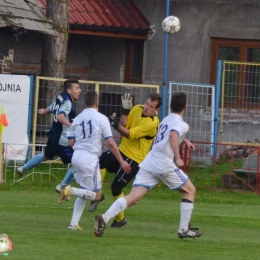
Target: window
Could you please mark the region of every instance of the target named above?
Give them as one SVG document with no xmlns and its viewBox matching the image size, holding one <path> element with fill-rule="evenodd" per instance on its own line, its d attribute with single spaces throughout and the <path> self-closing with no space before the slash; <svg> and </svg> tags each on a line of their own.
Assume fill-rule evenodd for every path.
<svg viewBox="0 0 260 260">
<path fill-rule="evenodd" d="M 246 64 L 234 64 L 230 63 L 228 68 L 224 68 L 229 72 L 225 73 L 224 101 L 224 107 L 229 108 L 256 109 L 260 109 L 260 64 L 254 64 L 250 65 Z M 212 51 L 210 83 L 215 85 L 216 81 L 217 61 L 222 60 L 245 62 L 249 62 L 260 63 L 260 41 L 254 40 L 242 40 L 228 39 L 212 38 Z"/>
<path fill-rule="evenodd" d="M 124 82 L 127 83 L 142 83 L 142 77 L 143 61 L 143 57 L 144 41 L 140 40 L 126 40 L 126 52 L 125 71 L 125 75 Z"/>
</svg>

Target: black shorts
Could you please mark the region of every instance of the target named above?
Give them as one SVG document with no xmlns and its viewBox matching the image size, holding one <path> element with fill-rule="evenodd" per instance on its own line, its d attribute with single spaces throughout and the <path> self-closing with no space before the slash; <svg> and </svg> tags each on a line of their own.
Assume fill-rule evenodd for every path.
<svg viewBox="0 0 260 260">
<path fill-rule="evenodd" d="M 129 158 L 122 153 L 120 152 L 123 159 L 129 163 L 131 167 L 131 172 L 127 174 L 124 171 L 121 167 L 119 163 L 111 151 L 105 151 L 100 157 L 100 168 L 102 169 L 106 168 L 108 172 L 116 174 L 115 178 L 112 184 L 112 192 L 114 196 L 116 196 L 120 194 L 122 189 L 134 178 L 139 170 L 139 163 Z"/>
<path fill-rule="evenodd" d="M 53 140 L 52 141 L 51 135 L 48 140 L 47 145 L 45 149 L 44 154 L 45 158 L 49 160 L 53 160 L 55 156 L 59 156 L 64 164 L 68 164 L 72 162 L 71 161 L 73 153 L 73 148 L 69 146 L 63 146 L 58 144 L 57 141 Z"/>
</svg>

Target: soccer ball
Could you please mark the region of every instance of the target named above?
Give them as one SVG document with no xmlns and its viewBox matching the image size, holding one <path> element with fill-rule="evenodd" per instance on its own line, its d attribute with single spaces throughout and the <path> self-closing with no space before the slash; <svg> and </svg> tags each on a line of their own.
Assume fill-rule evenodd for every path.
<svg viewBox="0 0 260 260">
<path fill-rule="evenodd" d="M 12 250 L 13 246 L 12 242 L 11 241 L 6 234 L 1 234 L 0 237 L 0 255 L 6 255 Z"/>
<path fill-rule="evenodd" d="M 174 34 L 178 32 L 180 30 L 181 26 L 179 18 L 178 18 L 175 16 L 169 16 L 165 18 L 162 23 L 162 27 L 163 31 L 169 34 Z"/>
</svg>

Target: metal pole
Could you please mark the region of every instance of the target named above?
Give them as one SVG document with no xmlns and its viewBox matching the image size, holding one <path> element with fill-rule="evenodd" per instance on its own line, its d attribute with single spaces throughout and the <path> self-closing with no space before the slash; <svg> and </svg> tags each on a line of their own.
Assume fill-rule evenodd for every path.
<svg viewBox="0 0 260 260">
<path fill-rule="evenodd" d="M 161 110 L 161 118 L 162 120 L 165 116 L 166 98 L 166 89 L 167 71 L 167 67 L 168 49 L 168 35 L 169 34 L 165 33 L 164 44 L 164 59 L 163 76 L 162 94 L 162 98 L 164 102 L 164 103 Z M 170 0 L 166 0 L 166 17 L 168 17 L 169 16 Z"/>
<path fill-rule="evenodd" d="M 221 81 L 222 74 L 223 64 L 222 60 L 218 60 L 217 71 L 217 78 L 215 92 L 215 102 L 214 121 L 214 131 L 213 144 L 214 142 L 213 149 L 213 158 L 216 159 L 216 151 L 217 145 L 215 144 L 219 141 L 218 138 L 218 123 L 219 112 L 220 94 L 221 85 L 222 79 Z"/>
</svg>

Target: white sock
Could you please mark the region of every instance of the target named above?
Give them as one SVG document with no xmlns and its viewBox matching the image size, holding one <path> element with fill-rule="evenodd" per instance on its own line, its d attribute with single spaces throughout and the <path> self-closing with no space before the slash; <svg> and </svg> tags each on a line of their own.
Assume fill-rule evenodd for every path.
<svg viewBox="0 0 260 260">
<path fill-rule="evenodd" d="M 87 200 L 91 200 L 91 201 L 95 200 L 96 196 L 96 193 L 89 190 L 77 188 L 71 187 L 70 192 L 71 195 L 76 196 L 83 199 Z"/>
<path fill-rule="evenodd" d="M 125 210 L 127 207 L 127 203 L 125 198 L 124 197 L 120 197 L 112 204 L 105 214 L 102 215 L 105 222 L 106 223 L 108 223 L 109 220 L 117 215 L 121 212 Z"/>
<path fill-rule="evenodd" d="M 72 226 L 76 226 L 78 225 L 83 212 L 85 207 L 86 200 L 81 198 L 77 198 L 75 201 L 74 205 L 73 212 L 70 224 Z"/>
<path fill-rule="evenodd" d="M 181 213 L 180 220 L 179 231 L 181 232 L 187 230 L 188 228 L 192 213 L 193 209 L 194 203 L 181 202 L 180 205 L 180 215 Z"/>
</svg>

